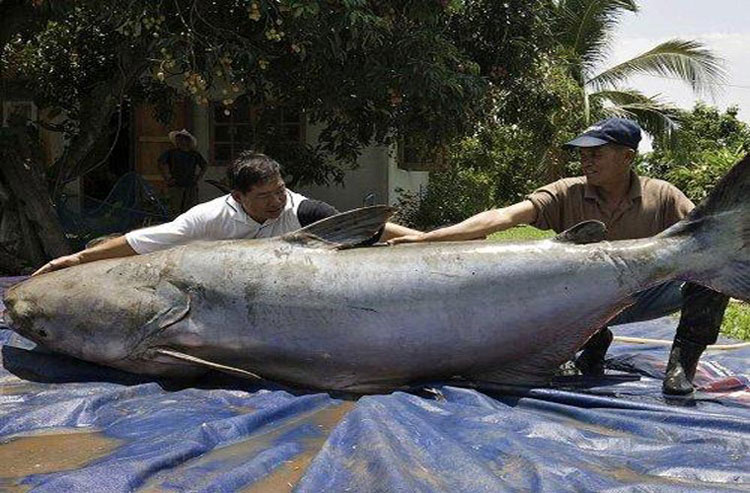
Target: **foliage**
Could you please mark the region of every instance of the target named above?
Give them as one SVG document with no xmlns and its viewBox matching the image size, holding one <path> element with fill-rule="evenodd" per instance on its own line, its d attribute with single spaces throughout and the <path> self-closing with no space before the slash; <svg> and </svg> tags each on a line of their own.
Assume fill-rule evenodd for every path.
<svg viewBox="0 0 750 493">
<path fill-rule="evenodd" d="M 750 151 L 750 126 L 737 118 L 737 107 L 730 107 L 723 113 L 714 107 L 699 102 L 691 111 L 682 113 L 680 131 L 677 136 L 677 146 L 667 146 L 659 142 L 654 142 L 654 151 L 645 157 L 645 161 L 640 168 L 644 173 L 665 179 L 674 184 L 695 202 L 702 200 L 710 191 L 711 187 L 738 161 Z"/>
<path fill-rule="evenodd" d="M 613 32 L 623 14 L 638 11 L 635 0 L 560 0 L 551 4 L 547 15 L 557 44 L 556 48 L 540 54 L 535 64 L 524 72 L 523 89 L 516 87 L 514 96 L 499 98 L 491 119 L 483 121 L 478 131 L 450 149 L 449 170 L 431 174 L 433 182 L 423 196 L 422 208 L 439 207 L 440 214 L 418 213 L 409 216 L 445 222 L 415 223 L 420 226 L 436 226 L 468 217 L 491 204 L 499 206 L 515 202 L 539 185 L 573 174 L 578 163 L 559 147 L 585 128 L 591 119 L 617 115 L 634 118 L 650 133 L 660 138 L 662 144 L 667 145 L 680 116 L 679 110 L 657 97 L 648 96 L 634 89 L 623 88 L 621 84 L 634 74 L 646 73 L 681 78 L 697 92 L 705 91 L 724 77 L 718 58 L 698 42 L 687 40 L 670 40 L 637 57 L 597 73 L 606 60 Z M 474 196 L 470 202 L 449 192 L 445 185 L 451 182 L 473 183 Z M 502 63 L 475 41 L 478 60 L 489 67 Z M 462 20 L 482 25 L 482 16 L 465 15 Z M 452 167 L 462 169 L 460 176 Z M 484 15 L 495 20 L 498 16 Z"/>
<path fill-rule="evenodd" d="M 710 92 L 714 84 L 722 83 L 726 77 L 719 58 L 699 42 L 692 40 L 672 39 L 660 44 L 644 53 L 601 72 L 596 72 L 606 61 L 612 39 L 612 34 L 623 14 L 638 12 L 638 3 L 634 0 L 559 0 L 557 4 L 556 29 L 566 57 L 571 76 L 575 78 L 584 93 L 584 113 L 587 121 L 612 116 L 622 116 L 636 119 L 647 132 L 666 143 L 678 124 L 679 113 L 675 107 L 654 96 L 647 96 L 636 90 L 621 87 L 633 75 L 646 74 L 673 78 L 685 82 L 698 94 Z"/>
<path fill-rule="evenodd" d="M 473 214 L 492 207 L 492 194 L 493 184 L 488 175 L 472 170 L 465 170 L 458 167 L 453 167 L 447 171 L 431 174 L 428 188 L 420 193 L 416 194 L 401 190 L 401 195 L 396 205 L 398 212 L 395 219 L 398 223 L 423 230 L 428 230 L 443 225 L 459 222 Z"/>
<path fill-rule="evenodd" d="M 449 149 L 446 169 L 431 172 L 428 188 L 420 194 L 403 196 L 400 205 L 404 209 L 399 220 L 422 229 L 455 223 L 484 210 L 517 202 L 538 186 L 572 173 L 575 165 L 567 152 L 561 149 L 561 144 L 573 138 L 584 126 L 581 111 L 576 111 L 580 106 L 580 92 L 576 84 L 556 61 L 552 53 L 541 58 L 539 63 L 527 72 L 528 86 L 525 93 L 525 107 L 522 119 L 514 115 L 496 114 L 494 119 L 481 126 L 476 133 L 453 144 Z"/>
<path fill-rule="evenodd" d="M 687 166 L 677 166 L 669 171 L 665 178 L 680 189 L 695 203 L 702 201 L 710 192 L 713 187 L 745 154 L 739 149 L 733 150 L 723 149 L 703 151 L 695 155 L 693 161 Z"/>
<path fill-rule="evenodd" d="M 726 336 L 742 340 L 750 340 L 750 304 L 743 302 L 732 300 L 728 306 L 721 327 L 721 332 Z"/>
<path fill-rule="evenodd" d="M 73 2 L 34 1 L 39 16 L 19 25 L 2 52 L 2 76 L 34 82 L 34 98 L 38 105 L 69 117 L 54 129 L 65 132 L 71 147 L 56 168 L 58 181 L 70 180 L 85 172 L 92 162 L 94 143 L 106 141 L 102 123 L 128 98 L 162 103 L 183 95 L 202 105 L 219 100 L 231 111 L 239 95 L 246 95 L 259 116 L 258 126 L 265 129 L 264 110 L 284 106 L 303 108 L 311 121 L 323 124 L 319 146 L 291 156 L 293 169 L 301 170 L 295 180 L 322 182 L 341 178 L 333 162 L 353 163 L 362 147 L 375 143 L 390 143 L 399 134 L 418 134 L 435 143 L 446 143 L 470 131 L 495 108 L 498 98 L 509 98 L 524 86 L 524 73 L 551 42 L 544 29 L 547 0 L 495 2 L 488 0 L 383 0 L 237 0 L 156 2 L 140 1 L 125 2 L 84 0 Z M 279 137 L 265 132 L 261 148 Z M 487 15 L 506 20 L 497 24 Z"/>
<path fill-rule="evenodd" d="M 488 80 L 488 97 L 486 101 L 486 114 L 492 121 L 499 120 L 508 124 L 525 122 L 534 115 L 529 110 L 529 103 L 538 97 L 540 83 L 539 74 L 540 61 L 545 59 L 558 46 L 552 29 L 553 2 L 548 0 L 526 2 L 518 1 L 503 1 L 471 0 L 462 2 L 462 6 L 450 20 L 450 36 L 461 51 L 470 54 L 479 71 Z"/>
</svg>

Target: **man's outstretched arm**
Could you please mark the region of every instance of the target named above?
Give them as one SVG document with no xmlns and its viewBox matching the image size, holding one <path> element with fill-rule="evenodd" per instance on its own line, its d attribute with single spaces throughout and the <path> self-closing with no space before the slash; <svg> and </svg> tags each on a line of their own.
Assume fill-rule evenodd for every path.
<svg viewBox="0 0 750 493">
<path fill-rule="evenodd" d="M 138 254 L 128 243 L 123 235 L 98 244 L 92 247 L 73 254 L 57 258 L 49 262 L 33 273 L 32 276 L 34 276 L 84 263 L 110 258 L 122 257 L 136 255 Z"/>
<path fill-rule="evenodd" d="M 395 223 L 387 222 L 380 237 L 379 242 L 386 242 L 395 238 L 411 235 L 418 235 L 423 233 L 417 230 L 412 229 Z"/>
<path fill-rule="evenodd" d="M 505 230 L 520 224 L 531 224 L 537 219 L 537 210 L 530 201 L 526 200 L 501 209 L 495 209 L 483 212 L 469 218 L 458 224 L 424 233 L 402 236 L 388 241 L 392 245 L 403 243 L 444 241 L 455 241 L 481 239 L 492 233 Z"/>
</svg>

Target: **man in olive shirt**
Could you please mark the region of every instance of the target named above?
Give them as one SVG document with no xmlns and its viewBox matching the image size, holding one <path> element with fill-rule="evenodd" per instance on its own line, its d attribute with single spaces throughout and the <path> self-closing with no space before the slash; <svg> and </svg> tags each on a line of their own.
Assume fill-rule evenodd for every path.
<svg viewBox="0 0 750 493">
<path fill-rule="evenodd" d="M 536 190 L 523 201 L 505 208 L 486 211 L 453 226 L 415 235 L 409 235 L 391 240 L 391 244 L 426 241 L 467 240 L 482 238 L 489 234 L 521 224 L 528 224 L 543 229 L 552 229 L 559 233 L 585 220 L 599 220 L 607 226 L 607 240 L 637 239 L 655 235 L 686 216 L 695 205 L 675 187 L 664 181 L 638 176 L 631 168 L 641 137 L 641 130 L 634 121 L 618 118 L 611 118 L 597 123 L 566 146 L 579 148 L 584 176 L 560 180 Z M 636 302 L 612 320 L 611 325 L 655 318 L 682 309 L 681 317 L 670 355 L 663 387 L 664 392 L 670 394 L 688 394 L 693 390 L 692 381 L 698 360 L 706 346 L 716 341 L 728 297 L 691 283 L 668 282 L 636 294 Z M 587 342 L 575 363 L 583 374 L 602 374 L 604 370 L 604 357 L 613 337 L 609 329 L 605 326 Z"/>
</svg>

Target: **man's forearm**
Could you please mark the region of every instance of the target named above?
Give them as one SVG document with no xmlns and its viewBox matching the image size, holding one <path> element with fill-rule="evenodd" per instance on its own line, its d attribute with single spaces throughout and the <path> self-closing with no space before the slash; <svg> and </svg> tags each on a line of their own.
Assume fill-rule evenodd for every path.
<svg viewBox="0 0 750 493">
<path fill-rule="evenodd" d="M 171 178 L 171 174 L 169 173 L 169 169 L 167 164 L 163 163 L 159 163 L 158 166 L 160 173 L 165 182 L 170 182 Z"/>
<path fill-rule="evenodd" d="M 45 264 L 31 275 L 39 275 L 89 262 L 111 258 L 131 256 L 138 254 L 127 242 L 125 236 L 121 236 L 96 245 L 77 253 L 57 258 Z"/>
<path fill-rule="evenodd" d="M 536 211 L 531 201 L 523 201 L 504 208 L 485 211 L 469 218 L 462 222 L 455 225 L 435 230 L 424 234 L 423 241 L 455 241 L 481 239 L 490 234 L 506 230 L 520 224 L 530 224 L 536 220 Z"/>
<path fill-rule="evenodd" d="M 502 210 L 490 210 L 478 214 L 460 223 L 450 226 L 438 229 L 424 234 L 424 241 L 453 241 L 472 240 L 486 237 L 489 234 L 509 228 L 513 225 L 510 221 L 506 221 L 502 214 Z"/>
<path fill-rule="evenodd" d="M 129 244 L 124 235 L 104 242 L 88 249 L 82 251 L 78 253 L 81 263 L 85 263 L 109 258 L 113 258 L 137 255 L 137 253 Z"/>
<path fill-rule="evenodd" d="M 385 242 L 394 238 L 410 235 L 421 234 L 421 231 L 416 230 L 394 223 L 389 222 L 386 223 L 382 235 L 381 233 L 380 242 Z"/>
<path fill-rule="evenodd" d="M 459 224 L 439 229 L 426 233 L 411 234 L 395 238 L 388 243 L 394 245 L 405 243 L 439 241 L 451 241 L 472 240 L 485 238 L 489 234 L 511 228 L 519 224 L 531 224 L 536 220 L 537 214 L 535 207 L 530 201 L 526 200 L 501 209 L 496 209 L 483 212 L 469 218 Z"/>
</svg>

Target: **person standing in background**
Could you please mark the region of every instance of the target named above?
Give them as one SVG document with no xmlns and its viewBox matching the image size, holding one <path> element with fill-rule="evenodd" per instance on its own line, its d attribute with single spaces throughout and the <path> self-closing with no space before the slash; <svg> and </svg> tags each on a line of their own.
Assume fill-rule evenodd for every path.
<svg viewBox="0 0 750 493">
<path fill-rule="evenodd" d="M 173 147 L 162 153 L 158 159 L 159 170 L 168 187 L 169 210 L 172 217 L 186 211 L 198 203 L 198 183 L 207 170 L 207 163 L 203 157 L 195 148 L 197 144 L 197 139 L 185 129 L 169 132 L 169 139 Z"/>
</svg>

